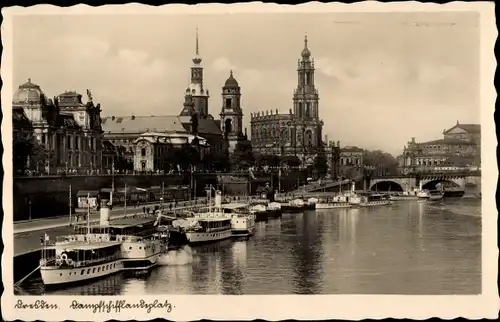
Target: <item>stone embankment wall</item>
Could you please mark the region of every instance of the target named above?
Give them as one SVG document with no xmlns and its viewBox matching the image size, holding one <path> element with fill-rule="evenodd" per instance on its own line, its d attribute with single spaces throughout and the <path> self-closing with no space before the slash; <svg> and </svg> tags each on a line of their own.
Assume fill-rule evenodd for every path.
<svg viewBox="0 0 500 322">
<path fill-rule="evenodd" d="M 64 215 L 69 213 L 69 190 L 71 184 L 72 204 L 76 205 L 76 196 L 79 190 L 99 190 L 103 188 L 111 188 L 113 178 L 110 176 L 74 176 L 70 177 L 36 177 L 14 178 L 13 183 L 13 205 L 14 221 L 29 219 L 29 213 L 31 208 L 31 219 L 44 218 Z M 149 188 L 154 186 L 159 187 L 164 182 L 165 187 L 180 185 L 189 185 L 190 181 L 189 175 L 114 175 L 115 188 L 123 188 L 126 184 L 130 187 Z M 217 184 L 217 177 L 213 175 L 200 175 L 195 177 L 197 185 L 197 195 L 204 196 L 203 190 L 205 185 L 210 183 Z M 31 207 L 29 205 L 31 201 Z"/>
</svg>

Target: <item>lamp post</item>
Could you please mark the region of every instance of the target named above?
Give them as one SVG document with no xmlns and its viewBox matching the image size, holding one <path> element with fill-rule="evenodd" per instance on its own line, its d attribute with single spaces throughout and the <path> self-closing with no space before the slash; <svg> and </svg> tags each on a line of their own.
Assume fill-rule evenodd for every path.
<svg viewBox="0 0 500 322">
<path fill-rule="evenodd" d="M 30 217 L 32 217 L 31 214 L 31 200 L 28 201 L 29 211 L 29 220 L 33 219 Z"/>
</svg>

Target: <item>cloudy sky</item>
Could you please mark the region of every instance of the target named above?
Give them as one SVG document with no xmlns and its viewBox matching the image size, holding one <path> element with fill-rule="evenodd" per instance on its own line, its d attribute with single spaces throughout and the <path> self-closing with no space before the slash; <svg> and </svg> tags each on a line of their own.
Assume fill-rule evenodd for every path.
<svg viewBox="0 0 500 322">
<path fill-rule="evenodd" d="M 382 149 L 397 155 L 413 135 L 420 141 L 440 138 L 443 129 L 453 126 L 458 119 L 462 123 L 479 123 L 479 16 L 474 13 L 443 12 L 439 13 L 393 13 L 257 14 L 114 16 L 18 16 L 14 18 L 13 79 L 16 86 L 30 78 L 51 97 L 68 90 L 75 90 L 83 94 L 90 88 L 96 101 L 101 103 L 104 115 L 176 115 L 182 110 L 183 94 L 189 80 L 191 60 L 195 52 L 195 29 L 198 24 L 200 39 L 200 51 L 205 69 L 205 87 L 212 92 L 208 110 L 217 118 L 221 108 L 221 88 L 231 68 L 242 89 L 242 105 L 245 114 L 244 121 L 250 133 L 249 116 L 251 112 L 277 109 L 287 113 L 292 106 L 292 94 L 297 81 L 296 68 L 306 32 L 309 40 L 309 47 L 316 62 L 316 84 L 320 94 L 320 117 L 325 121 L 324 131 L 331 140 L 340 140 L 342 145 L 355 145 L 369 149 Z"/>
</svg>

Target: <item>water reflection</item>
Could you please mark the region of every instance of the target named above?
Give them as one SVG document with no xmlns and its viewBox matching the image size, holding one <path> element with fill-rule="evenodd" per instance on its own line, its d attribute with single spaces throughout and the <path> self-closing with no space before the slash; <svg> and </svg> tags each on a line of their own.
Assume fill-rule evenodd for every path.
<svg viewBox="0 0 500 322">
<path fill-rule="evenodd" d="M 481 225 L 480 202 L 464 200 L 445 200 L 439 204 L 413 201 L 407 202 L 396 202 L 389 207 L 341 209 L 293 214 L 284 214 L 282 218 L 256 223 L 255 235 L 246 240 L 227 240 L 211 244 L 192 247 L 193 261 L 185 265 L 162 266 L 152 271 L 150 276 L 142 278 L 129 278 L 120 274 L 77 288 L 63 290 L 56 294 L 122 294 L 126 295 L 159 294 L 308 294 L 476 294 L 481 292 Z M 30 288 L 32 293 L 44 293 L 41 283 L 35 280 Z"/>
<path fill-rule="evenodd" d="M 308 211 L 301 216 L 297 216 L 295 223 L 300 220 L 302 221 L 295 228 L 297 237 L 294 241 L 294 252 L 292 253 L 294 258 L 294 285 L 293 292 L 303 294 L 312 294 L 320 292 L 322 273 L 321 269 L 322 243 L 321 236 L 318 232 L 317 219 L 317 213 Z"/>
</svg>

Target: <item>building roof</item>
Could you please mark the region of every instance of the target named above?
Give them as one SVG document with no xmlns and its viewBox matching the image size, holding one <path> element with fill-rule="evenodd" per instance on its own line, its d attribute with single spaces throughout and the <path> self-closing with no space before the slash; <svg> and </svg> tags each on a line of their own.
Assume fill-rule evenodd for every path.
<svg viewBox="0 0 500 322">
<path fill-rule="evenodd" d="M 175 145 L 179 145 L 187 143 L 191 144 L 197 137 L 198 140 L 198 145 L 203 146 L 207 146 L 208 144 L 206 139 L 200 136 L 196 136 L 191 134 L 170 133 L 170 134 L 151 132 L 147 132 L 140 135 L 134 142 L 135 143 L 144 140 L 154 144 L 157 143 L 169 143 Z"/>
<path fill-rule="evenodd" d="M 115 116 L 111 117 L 103 117 L 101 122 L 104 133 L 134 133 L 141 134 L 146 132 L 181 133 L 186 133 L 186 130 L 183 126 L 180 117 L 176 116 Z"/>
<path fill-rule="evenodd" d="M 470 133 L 480 133 L 481 131 L 481 125 L 479 124 L 460 124 L 457 120 L 457 124 L 451 128 L 445 131 L 444 134 L 448 133 L 453 130 L 453 129 L 458 128 L 462 129 Z"/>
<path fill-rule="evenodd" d="M 346 146 L 342 148 L 341 147 L 341 152 L 363 152 L 363 149 L 360 148 L 355 146 Z"/>
<path fill-rule="evenodd" d="M 224 88 L 239 88 L 239 85 L 237 81 L 233 76 L 233 72 L 231 69 L 229 78 L 227 79 L 225 83 Z"/>
<path fill-rule="evenodd" d="M 437 139 L 439 140 L 435 140 L 426 142 L 417 143 L 421 146 L 426 145 L 439 145 L 437 144 L 446 145 L 471 145 L 475 144 L 464 140 L 452 139 Z"/>
<path fill-rule="evenodd" d="M 217 120 L 211 119 L 198 118 L 198 134 L 202 135 L 207 134 L 218 135 L 222 135 L 222 133 L 219 126 L 217 122 Z M 189 116 L 179 116 L 179 120 L 180 119 L 185 130 L 186 131 L 190 132 L 191 124 L 191 117 Z"/>
<path fill-rule="evenodd" d="M 13 103 L 33 103 L 37 104 L 41 103 L 44 95 L 39 85 L 32 83 L 30 78 L 27 82 L 19 86 L 18 90 L 14 93 L 13 98 Z"/>
</svg>

